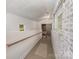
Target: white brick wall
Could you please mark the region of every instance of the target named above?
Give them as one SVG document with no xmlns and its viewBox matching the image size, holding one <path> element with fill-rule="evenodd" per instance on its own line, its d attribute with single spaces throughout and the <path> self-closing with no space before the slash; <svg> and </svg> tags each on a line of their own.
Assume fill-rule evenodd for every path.
<svg viewBox="0 0 79 59">
<path fill-rule="evenodd" d="M 55 53 L 56 59 L 72 59 L 73 55 L 73 5 L 72 0 L 65 0 L 65 1 L 62 6 L 61 8 L 60 6 L 60 8 L 55 15 L 55 17 L 53 15 L 53 19 L 52 30 L 52 41 Z M 55 20 L 57 19 L 54 19 L 61 13 L 63 13 L 62 18 L 62 32 L 57 31 L 55 28 L 56 25 Z"/>
</svg>

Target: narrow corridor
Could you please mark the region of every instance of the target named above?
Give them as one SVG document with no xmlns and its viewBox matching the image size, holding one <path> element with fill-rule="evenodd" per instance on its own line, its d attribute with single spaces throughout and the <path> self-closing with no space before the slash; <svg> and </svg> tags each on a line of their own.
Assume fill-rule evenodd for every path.
<svg viewBox="0 0 79 59">
<path fill-rule="evenodd" d="M 49 36 L 46 38 L 41 39 L 31 51 L 25 58 L 26 59 L 55 59 L 54 51 L 52 51 L 53 47 L 52 49 L 51 41 L 51 37 Z"/>
<path fill-rule="evenodd" d="M 7 45 L 6 54 L 6 58 L 9 59 L 73 59 L 73 29 L 73 1 L 71 0 L 7 0 L 6 3 L 7 7 L 6 5 L 6 17 L 7 21 L 6 26 L 6 47 Z M 44 36 L 48 38 L 42 38 L 42 36 L 44 37 Z"/>
</svg>

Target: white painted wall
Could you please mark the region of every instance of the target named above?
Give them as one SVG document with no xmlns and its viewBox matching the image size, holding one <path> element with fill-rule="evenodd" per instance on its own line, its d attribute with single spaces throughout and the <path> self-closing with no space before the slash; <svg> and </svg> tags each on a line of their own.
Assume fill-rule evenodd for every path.
<svg viewBox="0 0 79 59">
<path fill-rule="evenodd" d="M 65 1 L 62 6 L 57 12 L 55 15 L 55 18 L 53 15 L 53 18 L 52 23 L 53 21 L 52 26 L 52 43 L 54 50 L 56 58 L 57 59 L 73 59 L 73 5 L 72 7 L 73 3 L 72 5 L 72 0 L 65 0 Z M 56 27 L 56 22 L 55 21 L 59 14 L 61 14 L 63 11 L 62 20 L 62 31 L 60 32 L 56 30 L 55 25 Z"/>
<path fill-rule="evenodd" d="M 7 25 L 6 23 L 7 27 L 7 35 L 6 33 L 7 41 L 6 39 L 7 43 L 8 44 L 9 44 L 16 41 L 20 40 L 27 37 L 42 31 L 39 30 L 39 26 L 36 25 L 39 25 L 38 22 L 30 20 L 27 19 L 20 16 L 14 15 L 16 14 L 8 13 L 7 11 Z M 23 59 L 24 57 L 25 56 L 26 56 L 35 45 L 41 38 L 41 34 L 38 35 L 24 41 L 10 47 L 7 47 L 7 59 Z M 20 32 L 19 29 L 19 24 L 24 24 L 24 32 Z"/>
<path fill-rule="evenodd" d="M 52 20 L 48 19 L 44 19 L 46 20 L 42 20 L 38 23 L 43 24 L 52 24 Z"/>
</svg>

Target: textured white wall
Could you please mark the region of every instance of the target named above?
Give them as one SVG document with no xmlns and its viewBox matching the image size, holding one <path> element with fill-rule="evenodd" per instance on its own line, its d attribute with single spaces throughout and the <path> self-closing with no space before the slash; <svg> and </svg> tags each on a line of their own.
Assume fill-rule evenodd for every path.
<svg viewBox="0 0 79 59">
<path fill-rule="evenodd" d="M 65 0 L 65 1 L 62 6 L 63 7 L 60 7 L 55 16 L 55 17 L 53 15 L 53 19 L 52 30 L 52 43 L 54 48 L 56 59 L 72 59 L 73 55 L 73 5 L 72 0 Z M 54 19 L 61 13 L 63 12 L 62 19 L 62 32 L 57 31 L 55 28 L 56 24 L 55 26 L 56 23 L 55 22 L 56 19 Z"/>
<path fill-rule="evenodd" d="M 20 40 L 27 37 L 37 33 L 41 31 L 37 29 L 39 29 L 39 26 L 36 25 L 39 25 L 38 22 L 30 20 L 27 19 L 16 15 L 11 13 L 7 13 L 7 36 L 6 36 L 7 38 L 6 42 L 7 40 L 7 44 L 9 44 L 16 41 Z M 27 55 L 29 52 L 35 45 L 39 40 L 41 38 L 41 34 L 38 35 L 24 41 L 10 47 L 7 47 L 7 59 L 23 59 L 25 55 Z M 24 32 L 20 32 L 19 29 L 19 24 L 24 24 Z"/>
</svg>

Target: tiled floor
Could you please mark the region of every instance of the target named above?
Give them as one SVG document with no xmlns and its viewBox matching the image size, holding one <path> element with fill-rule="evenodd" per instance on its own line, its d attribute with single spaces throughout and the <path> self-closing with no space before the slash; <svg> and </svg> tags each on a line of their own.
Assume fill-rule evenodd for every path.
<svg viewBox="0 0 79 59">
<path fill-rule="evenodd" d="M 25 58 L 26 59 L 55 59 L 55 57 L 53 49 L 51 43 L 51 39 L 50 41 L 51 37 L 49 36 L 46 38 L 41 39 L 31 51 Z"/>
</svg>

